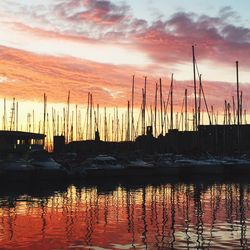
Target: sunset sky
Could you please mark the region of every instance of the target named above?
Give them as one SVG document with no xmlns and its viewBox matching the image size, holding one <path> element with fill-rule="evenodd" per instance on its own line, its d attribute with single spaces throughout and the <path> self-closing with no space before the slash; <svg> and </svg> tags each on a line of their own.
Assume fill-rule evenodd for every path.
<svg viewBox="0 0 250 250">
<path fill-rule="evenodd" d="M 160 76 L 163 78 L 163 94 L 167 96 L 170 74 L 174 73 L 177 95 L 176 106 L 183 97 L 185 86 L 189 89 L 188 95 L 192 96 L 192 62 L 191 45 L 196 44 L 196 56 L 200 72 L 204 81 L 204 85 L 210 105 L 223 105 L 224 99 L 230 99 L 235 93 L 235 61 L 239 60 L 240 70 L 240 79 L 242 91 L 247 90 L 250 82 L 250 22 L 249 17 L 250 1 L 242 0 L 238 1 L 224 0 L 215 1 L 195 0 L 180 0 L 176 1 L 162 0 L 129 0 L 125 1 L 71 0 L 5 0 L 0 2 L 0 97 L 10 99 L 14 97 L 22 101 L 42 102 L 45 91 L 50 102 L 66 102 L 68 89 L 71 91 L 72 102 L 82 104 L 86 103 L 88 91 L 92 92 L 96 103 L 109 106 L 126 106 L 127 101 L 130 97 L 132 75 L 136 75 L 136 98 L 138 105 L 141 101 L 141 90 L 143 86 L 144 76 L 148 77 L 149 92 L 152 96 L 154 87 Z M 245 91 L 243 95 L 246 99 L 249 94 Z"/>
</svg>

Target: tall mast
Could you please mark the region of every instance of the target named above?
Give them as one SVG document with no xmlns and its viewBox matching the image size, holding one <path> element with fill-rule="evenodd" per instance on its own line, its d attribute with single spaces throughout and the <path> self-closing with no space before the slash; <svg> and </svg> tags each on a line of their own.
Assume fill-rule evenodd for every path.
<svg viewBox="0 0 250 250">
<path fill-rule="evenodd" d="M 162 82 L 160 77 L 160 108 L 161 112 L 160 116 L 161 118 L 161 134 L 163 134 L 163 107 L 162 92 Z"/>
<path fill-rule="evenodd" d="M 92 115 L 93 112 L 92 105 L 93 107 L 92 103 L 93 105 L 92 92 L 90 95 L 90 137 L 89 135 L 91 141 L 92 139 L 92 124 L 93 126 L 92 121 L 93 120 Z"/>
<path fill-rule="evenodd" d="M 124 115 L 122 112 L 122 118 L 121 131 L 121 141 L 123 141 L 124 127 Z"/>
<path fill-rule="evenodd" d="M 15 98 L 13 98 L 13 102 L 11 112 L 11 119 L 10 126 L 10 130 L 15 130 Z"/>
<path fill-rule="evenodd" d="M 74 110 L 72 110 L 71 120 L 70 125 L 70 136 L 69 139 L 70 137 L 70 142 L 72 142 L 74 138 Z"/>
<path fill-rule="evenodd" d="M 185 89 L 185 131 L 189 130 L 186 128 L 188 127 L 187 124 L 187 89 Z"/>
<path fill-rule="evenodd" d="M 243 95 L 241 90 L 240 95 L 240 124 L 242 124 L 242 117 L 243 103 Z"/>
<path fill-rule="evenodd" d="M 104 136 L 106 142 L 107 140 L 107 120 L 106 107 L 104 109 Z"/>
<path fill-rule="evenodd" d="M 226 125 L 227 125 L 227 100 L 225 100 L 224 103 L 224 120 L 223 124 Z"/>
<path fill-rule="evenodd" d="M 235 103 L 234 96 L 232 96 L 233 106 L 233 123 L 235 126 L 236 122 L 236 116 L 235 107 Z"/>
<path fill-rule="evenodd" d="M 135 79 L 135 75 L 133 75 L 132 84 L 132 99 L 131 114 L 131 139 L 133 142 L 134 138 L 134 116 L 133 112 L 134 108 L 134 87 Z"/>
<path fill-rule="evenodd" d="M 216 120 L 215 117 L 214 110 L 213 109 L 213 105 L 211 105 L 211 113 L 212 117 L 211 124 L 213 125 L 214 124 L 214 120 Z M 216 125 L 216 122 L 215 123 Z"/>
<path fill-rule="evenodd" d="M 76 122 L 75 120 L 76 125 L 75 132 L 76 132 L 75 135 L 75 139 L 77 142 L 78 138 L 78 107 L 76 103 L 76 115 L 75 113 L 76 117 L 75 115 Z"/>
<path fill-rule="evenodd" d="M 19 114 L 18 113 L 18 100 L 16 103 L 16 130 L 17 132 L 19 128 L 18 123 Z"/>
<path fill-rule="evenodd" d="M 55 122 L 55 110 L 52 106 L 52 137 L 53 139 L 56 134 L 56 130 L 55 132 L 56 129 Z"/>
<path fill-rule="evenodd" d="M 154 111 L 155 115 L 154 122 L 155 138 L 157 135 L 157 96 L 158 88 L 158 84 L 156 81 L 155 90 L 155 113 Z"/>
<path fill-rule="evenodd" d="M 97 104 L 97 125 L 96 123 L 97 127 L 98 128 L 96 128 L 99 133 L 99 104 Z"/>
<path fill-rule="evenodd" d="M 69 122 L 70 114 L 69 113 L 70 109 L 69 111 L 70 99 L 70 91 L 68 91 L 67 107 L 67 124 L 66 131 L 67 129 L 66 134 L 66 138 L 67 144 L 69 141 Z"/>
<path fill-rule="evenodd" d="M 44 136 L 46 132 L 46 114 L 47 110 L 46 112 L 47 108 L 47 97 L 45 93 L 44 94 L 44 115 L 43 119 L 44 117 L 43 122 L 43 132 Z"/>
<path fill-rule="evenodd" d="M 35 133 L 35 113 L 33 108 L 32 112 L 32 116 L 33 122 L 32 120 L 33 123 L 33 127 L 32 125 L 33 129 L 33 133 Z"/>
<path fill-rule="evenodd" d="M 46 115 L 46 124 L 47 122 L 46 132 L 47 136 L 46 137 L 46 145 L 45 146 L 46 150 L 48 150 L 51 140 L 50 136 L 49 121 L 49 116 L 47 112 Z"/>
<path fill-rule="evenodd" d="M 146 119 L 146 104 L 147 88 L 147 78 L 145 75 L 144 88 L 144 101 L 143 114 L 144 112 L 143 117 L 143 134 L 145 135 L 146 122 L 145 117 Z"/>
<path fill-rule="evenodd" d="M 63 111 L 63 129 L 62 127 L 63 133 L 61 133 L 65 136 L 66 136 L 66 132 L 65 134 L 66 128 L 66 120 L 65 122 L 66 116 L 66 111 L 64 106 Z"/>
<path fill-rule="evenodd" d="M 145 112 L 144 112 L 145 110 L 144 105 L 145 107 L 144 103 L 145 105 L 145 91 L 143 87 L 142 89 L 142 101 L 141 110 L 142 116 L 141 114 L 142 118 L 141 116 L 142 127 L 141 134 L 144 135 L 145 133 Z"/>
<path fill-rule="evenodd" d="M 120 132 L 119 127 L 119 120 L 118 107 L 116 107 L 116 132 L 117 130 L 116 136 L 116 140 L 118 143 L 119 139 L 119 130 Z"/>
<path fill-rule="evenodd" d="M 238 67 L 238 61 L 236 61 L 236 73 L 237 89 L 237 128 L 238 126 L 237 133 L 237 137 L 238 149 L 240 152 L 240 104 L 239 89 L 239 82 Z"/>
<path fill-rule="evenodd" d="M 229 101 L 227 107 L 228 119 L 228 123 L 230 126 L 231 122 L 231 113 L 230 109 L 231 109 Z"/>
<path fill-rule="evenodd" d="M 153 115 L 152 104 L 150 104 L 150 126 L 153 127 Z"/>
<path fill-rule="evenodd" d="M 192 47 L 193 64 L 193 69 L 194 85 L 194 93 L 195 103 L 194 118 L 195 119 L 194 124 L 194 130 L 197 130 L 198 125 L 197 124 L 197 103 L 196 88 L 196 73 L 195 66 L 196 60 L 195 62 L 195 57 L 194 44 Z"/>
<path fill-rule="evenodd" d="M 128 99 L 127 108 L 127 130 L 126 137 L 126 141 L 129 141 L 130 139 L 130 102 Z"/>
<path fill-rule="evenodd" d="M 86 140 L 90 139 L 88 137 L 89 128 L 88 130 L 89 124 L 89 110 L 90 96 L 90 92 L 88 92 L 88 96 L 87 107 L 86 117 L 87 115 L 86 124 Z"/>
<path fill-rule="evenodd" d="M 238 61 L 236 61 L 236 72 L 237 88 L 237 124 L 240 125 L 240 104 L 239 89 L 239 82 L 238 67 Z"/>
<path fill-rule="evenodd" d="M 171 75 L 171 79 L 170 94 L 171 109 L 170 116 L 170 129 L 173 129 L 173 74 Z"/>
<path fill-rule="evenodd" d="M 201 77 L 201 73 L 199 76 L 199 92 L 198 107 L 198 122 L 197 120 L 198 127 L 200 125 L 201 115 L 201 94 L 202 86 Z"/>
<path fill-rule="evenodd" d="M 6 130 L 6 100 L 4 97 L 4 130 Z"/>
</svg>

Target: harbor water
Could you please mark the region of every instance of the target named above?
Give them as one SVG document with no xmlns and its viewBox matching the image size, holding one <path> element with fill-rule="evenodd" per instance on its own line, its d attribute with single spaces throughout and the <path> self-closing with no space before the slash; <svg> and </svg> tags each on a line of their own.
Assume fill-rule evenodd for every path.
<svg viewBox="0 0 250 250">
<path fill-rule="evenodd" d="M 23 184 L 11 183 L 1 184 L 0 199 L 0 249 L 113 249 L 246 249 L 250 247 L 250 185 L 248 180 L 200 180 L 186 181 L 158 180 L 151 181 L 131 180 L 119 182 L 114 180 L 104 180 L 97 182 L 60 184 L 56 183 L 37 183 Z"/>
</svg>

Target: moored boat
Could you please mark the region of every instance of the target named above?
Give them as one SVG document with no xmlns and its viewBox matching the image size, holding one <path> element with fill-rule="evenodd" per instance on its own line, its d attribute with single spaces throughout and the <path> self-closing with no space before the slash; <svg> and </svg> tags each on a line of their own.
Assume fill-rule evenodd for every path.
<svg viewBox="0 0 250 250">
<path fill-rule="evenodd" d="M 102 175 L 109 176 L 120 175 L 124 174 L 124 166 L 118 162 L 116 158 L 112 156 L 104 155 L 99 155 L 95 157 L 87 159 L 79 165 L 78 169 L 78 173 L 83 176 L 104 176 Z"/>
</svg>

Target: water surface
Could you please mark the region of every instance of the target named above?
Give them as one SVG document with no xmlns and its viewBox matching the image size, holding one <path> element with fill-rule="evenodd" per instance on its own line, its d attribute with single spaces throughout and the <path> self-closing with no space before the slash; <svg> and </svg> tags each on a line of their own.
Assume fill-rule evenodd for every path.
<svg viewBox="0 0 250 250">
<path fill-rule="evenodd" d="M 151 183 L 145 182 L 134 184 L 123 182 L 123 184 L 115 183 L 110 180 L 102 184 L 93 183 L 89 184 L 51 184 L 49 188 L 47 184 L 14 185 L 1 186 L 0 197 L 0 249 L 134 249 L 247 249 L 250 245 L 250 186 L 248 182 L 236 181 L 225 182 L 221 181 L 213 182 L 209 181 L 177 182 L 164 181 Z"/>
</svg>

